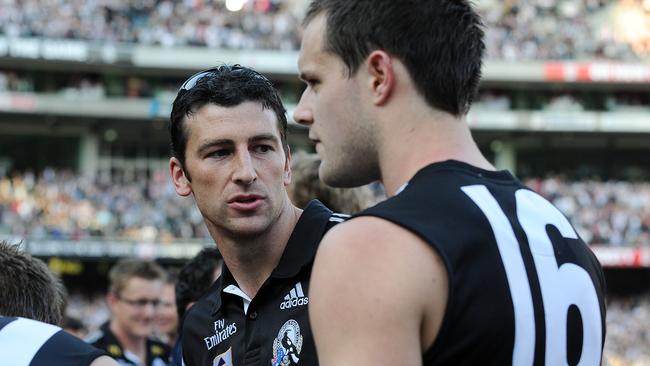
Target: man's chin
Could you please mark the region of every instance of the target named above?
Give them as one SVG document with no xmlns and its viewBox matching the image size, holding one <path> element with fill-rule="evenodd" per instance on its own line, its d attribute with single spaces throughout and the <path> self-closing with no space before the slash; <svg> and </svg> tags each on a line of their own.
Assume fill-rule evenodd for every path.
<svg viewBox="0 0 650 366">
<path fill-rule="evenodd" d="M 230 226 L 229 231 L 234 235 L 243 238 L 251 238 L 259 236 L 263 234 L 268 231 L 269 225 L 269 219 L 265 217 L 250 217 L 246 218 L 241 218 L 234 220 Z"/>
</svg>

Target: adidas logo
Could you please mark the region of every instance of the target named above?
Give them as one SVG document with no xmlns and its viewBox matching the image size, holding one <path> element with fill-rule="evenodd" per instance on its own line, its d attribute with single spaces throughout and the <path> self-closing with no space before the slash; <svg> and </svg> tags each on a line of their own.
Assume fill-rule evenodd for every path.
<svg viewBox="0 0 650 366">
<path fill-rule="evenodd" d="M 307 305 L 309 301 L 309 297 L 305 296 L 300 281 L 289 291 L 291 292 L 284 297 L 284 301 L 279 305 L 282 310 L 300 306 Z"/>
</svg>

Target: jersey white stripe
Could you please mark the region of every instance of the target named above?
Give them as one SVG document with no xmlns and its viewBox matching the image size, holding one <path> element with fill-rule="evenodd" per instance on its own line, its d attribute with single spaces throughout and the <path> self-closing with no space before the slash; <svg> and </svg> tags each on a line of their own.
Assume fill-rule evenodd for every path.
<svg viewBox="0 0 650 366">
<path fill-rule="evenodd" d="M 342 217 L 343 218 L 348 218 L 352 216 L 348 214 L 336 213 L 332 213 L 332 216 Z"/>
<path fill-rule="evenodd" d="M 7 365 L 18 366 L 28 366 L 41 347 L 56 333 L 62 329 L 59 327 L 29 319 L 19 318 L 18 319 L 6 325 L 0 332 L 0 354 L 3 358 L 2 363 Z"/>
</svg>

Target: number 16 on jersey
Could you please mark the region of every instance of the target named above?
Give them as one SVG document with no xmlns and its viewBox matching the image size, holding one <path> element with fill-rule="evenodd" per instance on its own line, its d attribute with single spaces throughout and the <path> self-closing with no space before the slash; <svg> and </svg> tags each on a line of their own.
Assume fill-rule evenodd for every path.
<svg viewBox="0 0 650 366">
<path fill-rule="evenodd" d="M 559 266 L 555 254 L 551 240 L 546 231 L 547 224 L 556 227 L 564 238 L 577 239 L 578 235 L 561 212 L 546 200 L 534 192 L 524 189 L 516 190 L 515 196 L 517 219 L 526 235 L 540 287 L 544 314 L 544 324 L 535 324 L 533 297 L 519 244 L 508 218 L 490 191 L 484 185 L 473 185 L 461 188 L 483 212 L 492 228 L 505 271 L 512 299 L 515 318 L 515 337 L 512 365 L 532 365 L 534 361 L 536 326 L 545 326 L 545 364 L 550 366 L 567 365 L 567 315 L 571 306 L 578 307 L 582 320 L 583 340 L 579 365 L 600 365 L 602 349 L 602 338 L 601 315 L 598 297 L 593 281 L 585 269 L 574 263 L 565 263 Z"/>
</svg>

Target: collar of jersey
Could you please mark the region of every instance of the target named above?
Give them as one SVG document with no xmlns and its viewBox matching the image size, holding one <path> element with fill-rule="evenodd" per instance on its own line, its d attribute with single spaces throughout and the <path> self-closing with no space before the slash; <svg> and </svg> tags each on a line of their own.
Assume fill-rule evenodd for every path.
<svg viewBox="0 0 650 366">
<path fill-rule="evenodd" d="M 324 231 L 333 212 L 327 208 L 319 200 L 312 200 L 304 210 L 299 219 L 291 235 L 278 265 L 271 274 L 270 278 L 281 279 L 286 279 L 295 277 L 304 267 L 312 263 L 319 243 L 324 233 Z M 214 299 L 213 314 L 219 311 L 222 302 L 221 295 L 224 289 L 231 285 L 237 286 L 236 281 L 225 264 L 221 272 L 219 289 Z"/>
</svg>

